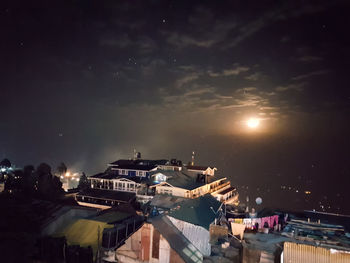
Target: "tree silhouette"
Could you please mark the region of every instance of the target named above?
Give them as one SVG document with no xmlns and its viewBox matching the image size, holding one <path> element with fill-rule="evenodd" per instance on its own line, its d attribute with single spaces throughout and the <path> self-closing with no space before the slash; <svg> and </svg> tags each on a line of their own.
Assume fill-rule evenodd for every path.
<svg viewBox="0 0 350 263">
<path fill-rule="evenodd" d="M 59 179 L 58 177 L 52 175 L 51 172 L 51 168 L 48 164 L 44 163 L 42 163 L 37 167 L 36 172 L 36 174 L 38 182 L 38 192 L 41 197 L 47 199 L 54 199 L 58 197 L 59 197 L 59 195 L 63 193 L 62 184 Z"/>
<path fill-rule="evenodd" d="M 79 181 L 78 188 L 80 190 L 84 190 L 90 187 L 90 186 L 89 182 L 85 173 L 83 172 L 81 176 Z"/>
<path fill-rule="evenodd" d="M 59 175 L 61 176 L 66 174 L 67 170 L 67 166 L 62 162 L 58 165 L 57 170 Z"/>
<path fill-rule="evenodd" d="M 15 178 L 13 174 L 8 174 L 5 182 L 5 190 L 8 191 L 12 191 L 15 187 L 16 183 L 15 182 Z"/>
<path fill-rule="evenodd" d="M 0 163 L 0 167 L 4 167 L 9 168 L 11 167 L 11 162 L 9 160 L 5 158 L 6 159 L 3 159 Z"/>
<path fill-rule="evenodd" d="M 33 195 L 36 189 L 35 188 L 37 181 L 34 165 L 26 165 L 23 169 L 23 190 L 26 194 L 31 195 Z"/>
</svg>

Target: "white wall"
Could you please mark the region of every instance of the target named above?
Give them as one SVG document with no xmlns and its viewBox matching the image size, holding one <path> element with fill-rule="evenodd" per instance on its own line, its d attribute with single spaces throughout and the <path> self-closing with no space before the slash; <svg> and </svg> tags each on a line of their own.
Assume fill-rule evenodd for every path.
<svg viewBox="0 0 350 263">
<path fill-rule="evenodd" d="M 158 185 L 156 185 L 156 192 L 159 194 L 164 193 L 164 190 L 171 191 L 171 195 L 176 196 L 182 197 L 186 197 L 186 191 L 188 190 L 181 188 L 173 187 Z"/>
<path fill-rule="evenodd" d="M 170 216 L 167 216 L 171 221 L 194 246 L 205 256 L 210 256 L 211 252 L 211 246 L 209 242 L 210 236 L 209 231 L 202 227 L 191 224 L 174 218 Z"/>
<path fill-rule="evenodd" d="M 160 241 L 159 248 L 160 248 L 159 255 L 159 262 L 163 263 L 169 263 L 170 261 L 170 246 L 166 239 L 161 235 L 160 237 Z"/>
</svg>

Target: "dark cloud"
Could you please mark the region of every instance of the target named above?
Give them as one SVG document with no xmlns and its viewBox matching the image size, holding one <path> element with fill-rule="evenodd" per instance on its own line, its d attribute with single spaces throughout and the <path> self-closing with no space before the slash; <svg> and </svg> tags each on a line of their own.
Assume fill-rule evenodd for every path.
<svg viewBox="0 0 350 263">
<path fill-rule="evenodd" d="M 214 164 L 237 185 L 263 184 L 276 186 L 286 182 L 298 185 L 303 183 L 293 173 L 316 180 L 318 175 L 324 181 L 331 173 L 341 182 L 343 175 L 349 175 L 349 168 L 344 160 L 349 154 L 349 123 L 350 95 L 347 83 L 350 56 L 349 37 L 345 28 L 349 21 L 349 4 L 345 1 L 289 1 L 285 2 L 265 1 L 223 1 L 218 2 L 200 1 L 84 1 L 77 0 L 69 3 L 60 1 L 38 2 L 13 1 L 5 3 L 0 11 L 2 32 L 0 68 L 3 75 L 0 80 L 2 120 L 0 124 L 0 154 L 21 166 L 30 163 L 48 162 L 54 166 L 62 161 L 76 169 L 86 170 L 89 174 L 105 169 L 106 162 L 129 157 L 135 147 L 147 158 L 182 158 L 186 163 L 194 149 L 198 154 L 198 162 Z M 261 130 L 255 133 L 246 129 L 244 121 L 253 115 L 261 120 Z M 310 164 L 319 164 L 317 173 L 310 169 Z M 331 153 L 326 165 L 327 153 Z"/>
</svg>

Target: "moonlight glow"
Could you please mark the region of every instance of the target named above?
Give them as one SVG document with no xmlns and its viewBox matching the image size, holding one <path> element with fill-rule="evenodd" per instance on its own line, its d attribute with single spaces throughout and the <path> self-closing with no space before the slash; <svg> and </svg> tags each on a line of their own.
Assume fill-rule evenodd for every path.
<svg viewBox="0 0 350 263">
<path fill-rule="evenodd" d="M 246 122 L 248 127 L 254 129 L 258 127 L 260 123 L 259 119 L 255 118 L 251 118 Z"/>
</svg>

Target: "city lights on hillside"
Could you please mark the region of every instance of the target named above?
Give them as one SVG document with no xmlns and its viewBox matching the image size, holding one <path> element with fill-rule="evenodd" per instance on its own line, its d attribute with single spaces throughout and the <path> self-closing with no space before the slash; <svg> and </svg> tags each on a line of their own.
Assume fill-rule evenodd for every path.
<svg viewBox="0 0 350 263">
<path fill-rule="evenodd" d="M 73 173 L 69 171 L 68 171 L 63 175 L 65 176 L 61 175 L 60 177 L 62 184 L 62 188 L 66 191 L 68 191 L 68 189 L 76 188 L 77 187 L 77 183 L 81 180 L 80 179 L 81 174 L 77 172 L 75 173 Z"/>
</svg>

